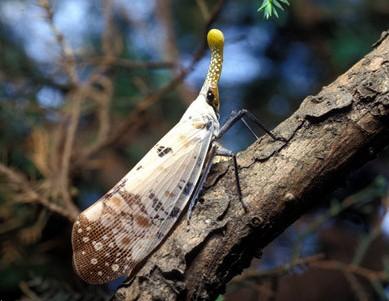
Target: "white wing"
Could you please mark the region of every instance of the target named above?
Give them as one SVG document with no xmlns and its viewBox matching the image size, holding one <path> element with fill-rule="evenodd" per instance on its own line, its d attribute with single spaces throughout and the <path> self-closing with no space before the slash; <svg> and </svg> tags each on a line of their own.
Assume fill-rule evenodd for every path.
<svg viewBox="0 0 389 301">
<path fill-rule="evenodd" d="M 198 181 L 210 144 L 216 125 L 208 119 L 182 120 L 164 136 L 127 175 L 96 203 L 81 213 L 74 225 L 72 234 L 73 258 L 75 269 L 82 279 L 90 283 L 97 284 L 105 283 L 124 275 L 129 275 L 136 265 L 154 250 L 171 229 L 190 198 Z"/>
</svg>

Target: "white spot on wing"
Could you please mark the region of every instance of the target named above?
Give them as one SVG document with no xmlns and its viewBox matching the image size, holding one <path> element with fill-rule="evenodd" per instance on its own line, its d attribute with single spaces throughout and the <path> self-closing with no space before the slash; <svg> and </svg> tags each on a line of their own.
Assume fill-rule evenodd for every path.
<svg viewBox="0 0 389 301">
<path fill-rule="evenodd" d="M 95 243 L 94 247 L 96 251 L 98 251 L 102 249 L 103 248 L 103 244 L 100 242 L 96 242 L 98 243 Z"/>
</svg>

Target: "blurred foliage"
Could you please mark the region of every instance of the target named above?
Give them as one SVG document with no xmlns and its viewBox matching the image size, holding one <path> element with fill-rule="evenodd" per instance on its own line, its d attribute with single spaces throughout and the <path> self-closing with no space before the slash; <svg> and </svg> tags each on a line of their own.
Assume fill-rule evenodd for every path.
<svg viewBox="0 0 389 301">
<path fill-rule="evenodd" d="M 53 17 L 51 22 L 43 1 L 23 0 L 1 0 L 0 5 L 0 163 L 11 170 L 0 169 L 0 300 L 103 300 L 112 293 L 113 286 L 101 288 L 85 286 L 72 271 L 70 239 L 71 219 L 76 209 L 87 207 L 119 180 L 164 133 L 179 119 L 185 108 L 195 97 L 204 78 L 208 62 L 207 53 L 192 68 L 191 61 L 197 48 L 202 44 L 207 21 L 220 2 L 200 0 L 196 1 L 133 1 L 113 0 L 99 1 L 57 0 L 51 2 Z M 222 28 L 226 37 L 225 60 L 220 86 L 222 122 L 232 109 L 247 107 L 271 128 L 293 112 L 305 96 L 318 92 L 321 87 L 331 82 L 366 53 L 388 25 L 389 5 L 387 0 L 310 1 L 306 0 L 284 1 L 263 1 L 260 5 L 265 16 L 277 15 L 281 7 L 287 8 L 278 17 L 266 21 L 258 11 L 258 0 L 243 0 L 221 3 L 221 10 L 212 26 Z M 353 175 L 339 190 L 324 196 L 320 206 L 298 221 L 266 249 L 261 262 L 253 262 L 252 269 L 264 277 L 248 284 L 242 281 L 219 300 L 259 300 L 258 294 L 270 300 L 383 300 L 387 283 L 380 278 L 386 261 L 386 276 L 388 268 L 388 197 L 386 184 L 389 176 L 388 152 Z M 249 133 L 237 125 L 224 139 L 224 145 L 235 150 L 242 149 L 252 141 Z M 69 159 L 63 158 L 77 102 L 80 99 L 79 117 Z M 349 274 L 343 263 L 362 267 L 380 277 L 366 280 L 360 275 Z M 190 73 L 179 86 L 169 86 L 185 67 Z M 318 253 L 326 256 L 318 261 L 303 261 Z M 73 66 L 78 77 L 74 84 L 70 78 Z M 336 261 L 338 269 L 330 269 L 329 260 Z M 67 160 L 71 167 L 63 174 L 64 164 Z M 61 34 L 71 52 L 61 44 Z"/>
</svg>

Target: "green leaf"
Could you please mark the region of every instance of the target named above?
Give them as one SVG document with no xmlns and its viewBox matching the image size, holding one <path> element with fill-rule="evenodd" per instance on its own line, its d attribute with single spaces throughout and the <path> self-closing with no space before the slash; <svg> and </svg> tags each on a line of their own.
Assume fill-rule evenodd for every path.
<svg viewBox="0 0 389 301">
<path fill-rule="evenodd" d="M 222 295 L 219 295 L 215 301 L 224 301 L 224 299 Z"/>
<path fill-rule="evenodd" d="M 281 5 L 278 1 L 279 0 L 274 0 L 273 2 L 274 6 L 278 7 L 278 8 L 283 10 L 283 7 Z"/>
<path fill-rule="evenodd" d="M 278 10 L 284 10 L 284 5 L 289 5 L 289 1 L 287 0 L 263 0 L 263 1 L 258 10 L 258 12 L 262 12 L 265 18 L 268 19 L 272 16 L 274 15 L 275 16 L 278 18 L 279 17 L 278 12 Z"/>
</svg>

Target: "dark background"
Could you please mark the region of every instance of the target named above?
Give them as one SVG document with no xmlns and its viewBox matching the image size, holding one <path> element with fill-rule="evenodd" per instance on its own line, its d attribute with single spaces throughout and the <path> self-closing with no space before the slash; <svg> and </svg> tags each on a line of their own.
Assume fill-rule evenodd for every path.
<svg viewBox="0 0 389 301">
<path fill-rule="evenodd" d="M 72 271 L 70 237 L 71 223 L 65 214 L 54 213 L 40 203 L 33 190 L 67 212 L 72 212 L 67 196 L 81 209 L 86 208 L 111 187 L 177 122 L 187 106 L 196 96 L 203 82 L 209 62 L 209 53 L 205 52 L 185 79 L 180 72 L 190 65 L 203 41 L 208 18 L 216 7 L 222 8 L 212 25 L 224 31 L 225 37 L 225 51 L 223 71 L 220 83 L 221 117 L 222 122 L 233 109 L 248 108 L 258 116 L 265 125 L 272 128 L 291 114 L 306 96 L 317 93 L 321 87 L 330 83 L 371 50 L 371 46 L 389 26 L 389 0 L 365 0 L 323 1 L 293 0 L 278 19 L 265 20 L 262 13 L 257 11 L 260 1 L 151 1 L 109 1 L 57 0 L 51 2 L 53 17 L 47 16 L 46 1 L 0 0 L 0 163 L 13 169 L 0 168 L 0 300 L 91 300 L 106 299 L 112 294 L 115 284 L 107 287 L 97 287 L 84 285 Z M 388 300 L 389 273 L 388 151 L 340 183 L 338 191 L 330 191 L 319 201 L 321 205 L 299 220 L 264 250 L 262 261 L 253 261 L 250 273 L 257 273 L 254 282 L 243 276 L 232 281 L 221 300 Z M 237 125 L 225 136 L 224 145 L 237 151 L 254 142 L 248 131 Z M 77 99 L 81 99 L 78 121 L 71 150 L 69 170 L 63 175 L 64 166 L 62 161 L 69 129 L 74 123 L 73 109 Z M 12 172 L 23 176 L 24 183 L 13 177 Z M 171 81 L 177 80 L 180 84 L 176 87 Z M 77 75 L 72 80 L 72 67 Z M 81 94 L 80 86 L 88 87 Z"/>
</svg>

